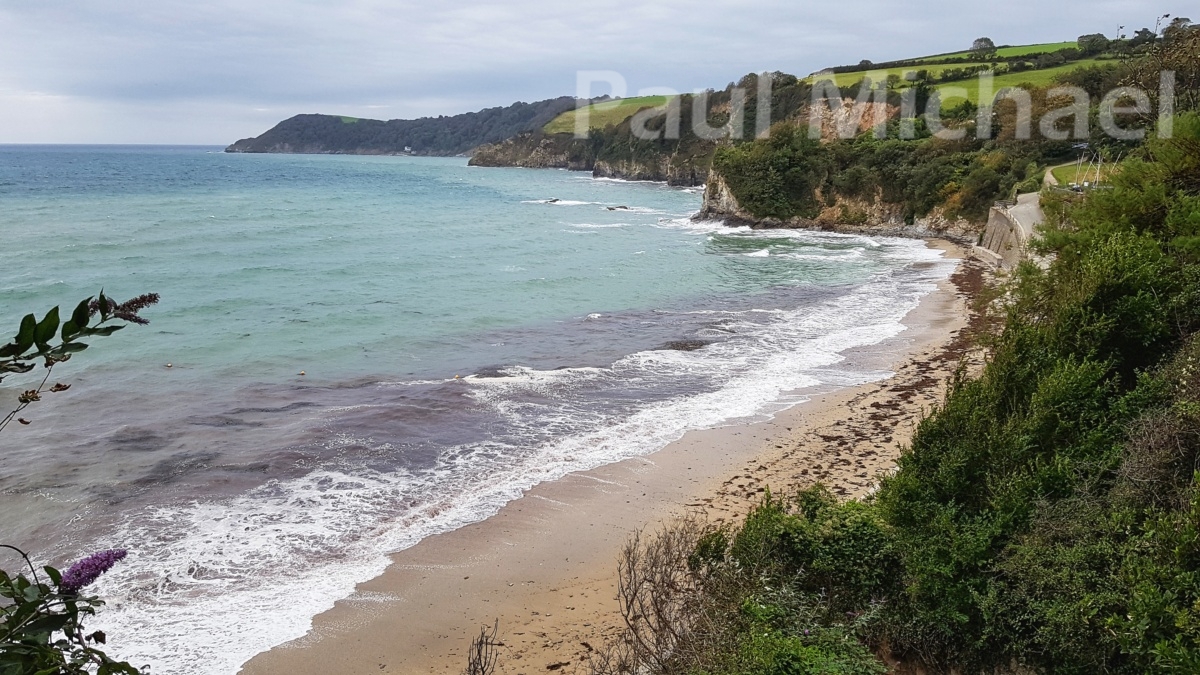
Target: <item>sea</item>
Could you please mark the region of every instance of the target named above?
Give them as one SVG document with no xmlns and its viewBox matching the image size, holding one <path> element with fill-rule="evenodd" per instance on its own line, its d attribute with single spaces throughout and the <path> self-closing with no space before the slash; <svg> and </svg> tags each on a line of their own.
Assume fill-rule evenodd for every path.
<svg viewBox="0 0 1200 675">
<path fill-rule="evenodd" d="M 34 404 L 0 434 L 0 542 L 26 549 L 37 563 L 64 566 L 94 550 L 125 547 L 129 556 L 92 588 L 109 603 L 88 626 L 106 631 L 110 653 L 164 675 L 232 675 L 252 655 L 306 634 L 313 617 L 386 568 L 389 555 L 431 536 L 483 520 L 533 486 L 574 472 L 654 452 L 692 430 L 760 420 L 806 400 L 806 389 L 854 385 L 888 376 L 846 355 L 903 334 L 902 318 L 952 272 L 954 263 L 920 241 L 795 230 L 754 230 L 695 220 L 703 189 L 601 179 L 570 171 L 469 167 L 465 158 L 225 154 L 216 146 L 0 146 L 0 339 L 15 333 L 22 315 L 72 307 L 101 291 L 118 300 L 156 291 L 162 302 L 142 313 L 151 324 L 123 329 L 55 368 L 52 379 L 71 386 Z M 4 415 L 41 376 L 36 372 L 0 382 Z"/>
</svg>

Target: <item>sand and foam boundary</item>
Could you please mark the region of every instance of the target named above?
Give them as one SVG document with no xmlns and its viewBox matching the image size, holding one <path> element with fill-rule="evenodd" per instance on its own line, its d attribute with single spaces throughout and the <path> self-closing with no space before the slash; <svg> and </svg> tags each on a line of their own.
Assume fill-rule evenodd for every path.
<svg viewBox="0 0 1200 675">
<path fill-rule="evenodd" d="M 460 673 L 471 641 L 482 625 L 498 621 L 502 643 L 499 673 L 570 672 L 585 665 L 588 655 L 618 634 L 615 562 L 631 531 L 654 526 L 688 511 L 699 511 L 716 522 L 734 522 L 769 490 L 781 495 L 820 481 L 846 498 L 867 495 L 877 476 L 891 470 L 923 414 L 942 399 L 946 385 L 961 361 L 977 361 L 972 336 L 982 329 L 982 317 L 971 309 L 989 271 L 963 249 L 944 242 L 929 243 L 962 260 L 955 273 L 903 320 L 907 330 L 898 337 L 848 355 L 867 366 L 894 371 L 892 378 L 838 390 L 805 392 L 811 400 L 776 414 L 771 421 L 692 432 L 655 454 L 581 472 L 535 487 L 487 520 L 425 540 L 392 556 L 394 562 L 382 576 L 360 585 L 355 594 L 316 618 L 309 635 L 254 657 L 241 671 L 246 675 L 389 673 Z"/>
</svg>

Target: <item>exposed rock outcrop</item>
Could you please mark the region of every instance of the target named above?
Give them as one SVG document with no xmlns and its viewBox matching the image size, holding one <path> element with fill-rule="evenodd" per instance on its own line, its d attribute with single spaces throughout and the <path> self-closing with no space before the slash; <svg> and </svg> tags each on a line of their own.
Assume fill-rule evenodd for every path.
<svg viewBox="0 0 1200 675">
<path fill-rule="evenodd" d="M 592 170 L 593 162 L 586 148 L 575 142 L 572 136 L 563 134 L 553 135 L 546 135 L 539 133 L 527 133 L 510 138 L 498 143 L 481 146 L 474 151 L 468 163 L 473 166 L 497 167 L 558 168 L 574 170 Z"/>
<path fill-rule="evenodd" d="M 660 181 L 676 186 L 694 186 L 704 184 L 709 173 L 708 162 L 699 163 L 688 161 L 679 161 L 674 157 L 663 156 L 654 162 L 642 162 L 630 160 L 596 161 L 592 169 L 594 178 L 618 178 L 628 180 L 639 180 Z"/>
<path fill-rule="evenodd" d="M 472 166 L 499 167 L 558 168 L 592 172 L 594 177 L 667 182 L 672 185 L 683 186 L 701 185 L 706 181 L 712 152 L 697 157 L 678 154 L 656 154 L 644 159 L 624 158 L 607 156 L 597 160 L 592 146 L 587 140 L 574 138 L 571 134 L 548 135 L 539 133 L 528 133 L 501 142 L 477 148 L 469 162 Z M 617 154 L 611 151 L 607 155 Z"/>
<path fill-rule="evenodd" d="M 746 225 L 759 229 L 778 228 L 809 229 L 854 234 L 924 238 L 932 237 L 945 239 L 966 245 L 975 245 L 985 225 L 959 218 L 949 218 L 938 208 L 925 216 L 909 220 L 905 218 L 903 206 L 883 201 L 878 195 L 871 201 L 838 197 L 813 219 L 795 217 L 787 219 L 759 218 L 750 213 L 739 204 L 723 177 L 713 170 L 707 182 L 701 211 L 693 218 L 700 220 L 722 220 L 731 225 Z"/>
</svg>

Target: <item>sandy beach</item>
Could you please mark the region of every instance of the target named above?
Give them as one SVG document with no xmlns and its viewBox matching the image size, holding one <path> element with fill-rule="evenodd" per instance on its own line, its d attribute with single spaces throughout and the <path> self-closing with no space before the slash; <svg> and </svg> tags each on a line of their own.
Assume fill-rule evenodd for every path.
<svg viewBox="0 0 1200 675">
<path fill-rule="evenodd" d="M 393 565 L 380 577 L 359 585 L 355 594 L 316 618 L 309 635 L 254 657 L 241 671 L 247 675 L 394 673 L 459 673 L 465 668 L 467 647 L 482 626 L 498 622 L 501 647 L 500 673 L 585 672 L 588 655 L 618 632 L 615 562 L 630 533 L 693 509 L 714 520 L 734 520 L 758 501 L 767 489 L 779 495 L 820 481 L 844 497 L 859 497 L 871 490 L 875 477 L 890 470 L 923 413 L 941 400 L 947 380 L 970 349 L 970 334 L 980 326 L 970 307 L 986 273 L 985 266 L 957 247 L 941 242 L 929 243 L 964 261 L 954 275 L 904 319 L 907 330 L 897 337 L 847 356 L 875 368 L 896 373 L 883 381 L 838 390 L 805 392 L 812 400 L 779 413 L 771 421 L 692 432 L 658 452 L 539 485 L 486 521 L 433 537 L 393 555 Z"/>
</svg>

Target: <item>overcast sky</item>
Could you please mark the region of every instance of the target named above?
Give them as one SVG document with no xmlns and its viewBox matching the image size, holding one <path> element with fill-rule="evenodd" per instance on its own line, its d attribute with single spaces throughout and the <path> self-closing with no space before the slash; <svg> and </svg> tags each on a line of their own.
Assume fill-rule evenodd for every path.
<svg viewBox="0 0 1200 675">
<path fill-rule="evenodd" d="M 589 0 L 585 2 L 442 0 L 0 0 L 0 143 L 163 143 L 224 144 L 263 132 L 278 121 L 298 113 L 319 112 L 386 119 L 457 113 L 574 93 L 578 70 L 618 70 L 628 81 L 631 94 L 652 86 L 684 91 L 722 86 L 748 72 L 780 70 L 801 75 L 826 67 L 868 59 L 880 61 L 967 48 L 975 37 L 989 36 L 998 44 L 1062 41 L 1095 31 L 1114 37 L 1118 26 L 1153 26 L 1157 15 L 1186 13 L 1193 2 L 1054 0 L 887 2 L 880 0 L 781 1 Z"/>
</svg>

